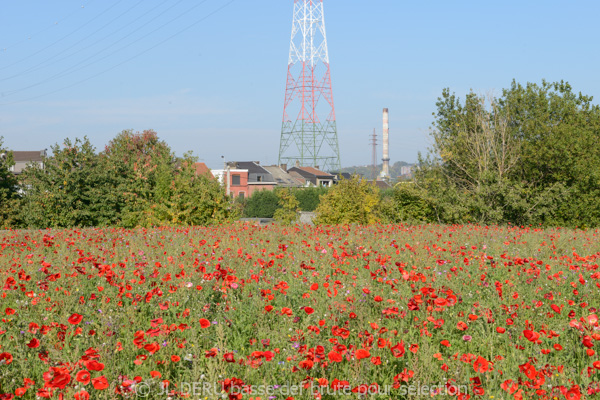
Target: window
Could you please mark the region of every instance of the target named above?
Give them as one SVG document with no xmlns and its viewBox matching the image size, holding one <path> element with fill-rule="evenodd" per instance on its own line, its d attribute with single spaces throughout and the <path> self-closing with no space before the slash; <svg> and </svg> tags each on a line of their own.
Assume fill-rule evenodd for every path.
<svg viewBox="0 0 600 400">
<path fill-rule="evenodd" d="M 245 197 L 245 193 L 243 192 L 239 192 L 238 196 L 240 199 L 244 199 Z"/>
<path fill-rule="evenodd" d="M 232 175 L 232 185 L 237 186 L 239 186 L 241 183 L 240 175 Z"/>
<path fill-rule="evenodd" d="M 257 175 L 257 182 L 262 182 L 262 177 L 263 179 L 262 175 Z"/>
</svg>

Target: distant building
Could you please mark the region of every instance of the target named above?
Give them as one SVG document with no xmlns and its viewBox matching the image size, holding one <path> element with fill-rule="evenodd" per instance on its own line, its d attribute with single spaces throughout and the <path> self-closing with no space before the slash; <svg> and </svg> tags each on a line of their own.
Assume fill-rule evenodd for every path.
<svg viewBox="0 0 600 400">
<path fill-rule="evenodd" d="M 10 169 L 15 175 L 21 174 L 26 167 L 31 163 L 38 164 L 42 169 L 44 166 L 44 162 L 47 155 L 47 150 L 42 150 L 40 151 L 12 151 L 13 159 L 15 163 Z"/>
<path fill-rule="evenodd" d="M 278 187 L 290 188 L 297 187 L 303 187 L 306 182 L 304 179 L 297 178 L 291 175 L 287 170 L 287 166 L 284 164 L 280 166 L 275 165 L 262 167 L 270 173 L 277 184 Z"/>
<path fill-rule="evenodd" d="M 335 181 L 335 176 L 331 174 L 324 172 L 312 167 L 301 167 L 297 166 L 289 169 L 288 171 L 292 176 L 303 179 L 308 185 L 323 187 L 332 187 Z"/>
<path fill-rule="evenodd" d="M 403 176 L 407 176 L 412 175 L 413 171 L 413 166 L 411 165 L 407 165 L 409 166 L 402 166 L 400 169 L 400 175 Z"/>
<path fill-rule="evenodd" d="M 198 162 L 194 164 L 195 168 L 195 173 L 197 176 L 204 175 L 213 178 L 213 175 L 212 175 L 210 170 L 206 164 L 201 162 Z"/>
<path fill-rule="evenodd" d="M 272 190 L 277 184 L 272 175 L 264 168 L 259 165 L 259 162 L 226 162 L 224 170 L 213 170 L 212 173 L 226 188 L 228 195 L 241 198 L 250 197 L 254 192 L 262 190 Z"/>
<path fill-rule="evenodd" d="M 378 180 L 372 181 L 374 180 L 369 180 L 368 182 L 375 185 L 379 190 L 385 190 L 390 189 L 393 187 L 386 181 L 382 180 Z"/>
</svg>

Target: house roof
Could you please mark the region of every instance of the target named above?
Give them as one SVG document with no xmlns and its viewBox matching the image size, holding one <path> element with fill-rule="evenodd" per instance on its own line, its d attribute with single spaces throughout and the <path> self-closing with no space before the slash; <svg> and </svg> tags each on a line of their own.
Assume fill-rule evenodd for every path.
<svg viewBox="0 0 600 400">
<path fill-rule="evenodd" d="M 376 186 L 381 190 L 391 189 L 393 187 L 390 185 L 385 181 L 380 180 L 376 180 L 375 182 L 375 186 Z M 368 181 L 371 183 L 374 181 Z"/>
<path fill-rule="evenodd" d="M 14 162 L 42 162 L 44 159 L 46 153 L 45 149 L 41 151 L 12 151 Z"/>
<path fill-rule="evenodd" d="M 248 184 L 254 184 L 256 183 L 264 185 L 265 184 L 276 184 L 275 180 L 268 170 L 260 166 L 258 162 L 232 162 L 228 165 L 233 166 L 239 169 L 243 169 L 248 170 L 249 179 L 248 180 Z"/>
<path fill-rule="evenodd" d="M 205 163 L 200 162 L 196 162 L 198 163 L 195 163 L 195 171 L 196 175 L 208 175 L 211 177 L 212 177 L 212 173 L 211 175 L 210 170 Z"/>
<path fill-rule="evenodd" d="M 332 178 L 335 176 L 328 173 L 309 166 L 304 166 L 306 167 L 296 167 L 302 170 L 320 178 Z"/>
<path fill-rule="evenodd" d="M 297 187 L 302 186 L 306 183 L 304 179 L 299 179 L 288 173 L 278 166 L 275 165 L 271 166 L 264 166 L 263 168 L 269 172 L 272 176 L 279 186 L 286 187 Z"/>
<path fill-rule="evenodd" d="M 295 179 L 299 181 L 304 185 L 307 183 L 307 178 L 303 176 L 298 172 L 296 171 L 291 170 L 287 173 Z"/>
</svg>

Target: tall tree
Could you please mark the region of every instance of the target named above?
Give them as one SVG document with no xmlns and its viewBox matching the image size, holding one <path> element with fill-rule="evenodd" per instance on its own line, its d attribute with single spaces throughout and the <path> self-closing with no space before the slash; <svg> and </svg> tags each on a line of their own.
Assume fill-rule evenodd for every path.
<svg viewBox="0 0 600 400">
<path fill-rule="evenodd" d="M 17 213 L 19 208 L 19 203 L 18 182 L 15 176 L 11 170 L 11 167 L 15 165 L 12 153 L 3 147 L 3 138 L 0 136 L 0 228 L 4 228 L 13 226 L 17 223 L 18 219 Z"/>
<path fill-rule="evenodd" d="M 120 216 L 120 224 L 126 227 L 132 227 L 148 224 L 148 212 L 154 202 L 155 189 L 159 178 L 161 168 L 167 168 L 170 172 L 176 160 L 170 148 L 165 142 L 160 140 L 156 132 L 149 130 L 139 133 L 135 133 L 129 129 L 117 135 L 106 147 L 100 156 L 106 172 L 114 176 L 115 182 L 114 203 Z"/>
<path fill-rule="evenodd" d="M 104 195 L 109 191 L 110 185 L 99 172 L 100 168 L 98 157 L 87 136 L 84 140 L 77 139 L 73 141 L 66 139 L 61 147 L 57 143 L 52 148 L 52 156 L 45 159 L 43 167 L 37 164 L 30 165 L 23 171 L 23 205 L 21 211 L 22 219 L 25 226 L 42 228 L 49 227 L 79 227 L 104 225 L 112 222 L 117 218 L 111 206 L 106 206 Z"/>
</svg>

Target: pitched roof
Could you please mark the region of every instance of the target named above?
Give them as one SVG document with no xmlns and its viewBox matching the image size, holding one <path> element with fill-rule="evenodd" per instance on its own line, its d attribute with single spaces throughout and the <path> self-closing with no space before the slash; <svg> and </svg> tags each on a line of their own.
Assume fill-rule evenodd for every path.
<svg viewBox="0 0 600 400">
<path fill-rule="evenodd" d="M 306 180 L 302 179 L 298 179 L 285 171 L 277 165 L 271 166 L 264 166 L 263 168 L 269 172 L 272 176 L 279 186 L 286 187 L 294 187 L 303 186 Z"/>
<path fill-rule="evenodd" d="M 46 151 L 42 150 L 43 151 L 12 151 L 14 162 L 40 162 L 44 159 Z"/>
<path fill-rule="evenodd" d="M 335 176 L 325 172 L 321 171 L 313 167 L 307 166 L 303 167 L 297 167 L 300 169 L 304 171 L 314 175 L 318 177 L 329 177 L 333 178 Z"/>
<path fill-rule="evenodd" d="M 272 175 L 264 167 L 260 166 L 258 162 L 233 162 L 228 164 L 237 167 L 235 168 L 241 169 L 248 170 L 248 184 L 274 184 L 276 183 Z"/>
<path fill-rule="evenodd" d="M 376 180 L 375 182 L 375 186 L 376 186 L 381 190 L 391 189 L 392 187 L 390 184 L 385 181 L 380 180 Z M 371 183 L 374 181 L 368 181 Z"/>
<path fill-rule="evenodd" d="M 210 177 L 212 177 L 210 170 L 205 163 L 200 162 L 196 162 L 198 163 L 195 163 L 195 171 L 196 175 L 207 175 Z"/>
</svg>

